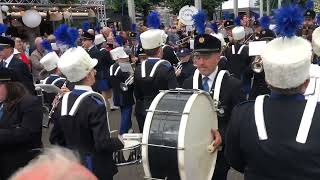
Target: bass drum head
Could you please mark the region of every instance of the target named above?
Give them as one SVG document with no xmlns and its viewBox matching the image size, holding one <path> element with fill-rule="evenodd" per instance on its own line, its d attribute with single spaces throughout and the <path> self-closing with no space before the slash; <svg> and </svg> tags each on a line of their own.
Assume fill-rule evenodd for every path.
<svg viewBox="0 0 320 180">
<path fill-rule="evenodd" d="M 179 135 L 179 139 L 178 146 L 180 147 L 184 146 L 184 150 L 178 150 L 179 171 L 181 180 L 193 180 L 197 179 L 206 180 L 211 180 L 214 170 L 217 157 L 217 151 L 214 153 L 209 153 L 207 149 L 212 141 L 211 132 L 211 128 L 218 129 L 217 113 L 214 110 L 213 101 L 209 94 L 202 92 L 204 93 L 196 93 L 191 96 L 187 103 L 183 112 L 187 112 L 182 117 Z M 185 132 L 182 130 L 185 129 Z"/>
</svg>

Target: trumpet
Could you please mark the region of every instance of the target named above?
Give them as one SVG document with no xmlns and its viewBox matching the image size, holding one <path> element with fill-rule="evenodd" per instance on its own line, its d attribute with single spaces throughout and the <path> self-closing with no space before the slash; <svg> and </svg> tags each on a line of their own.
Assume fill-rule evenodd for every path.
<svg viewBox="0 0 320 180">
<path fill-rule="evenodd" d="M 189 43 L 190 39 L 192 38 L 192 36 L 188 36 L 180 40 L 176 41 L 176 45 L 179 46 L 183 45 L 184 44 Z"/>
<path fill-rule="evenodd" d="M 254 60 L 251 65 L 251 69 L 256 73 L 260 73 L 263 72 L 263 67 L 262 58 L 260 56 L 256 56 Z"/>
<path fill-rule="evenodd" d="M 128 91 L 128 86 L 132 84 L 133 84 L 134 80 L 134 74 L 132 74 L 124 81 L 126 82 L 122 83 L 124 82 L 120 83 L 120 89 L 123 91 Z"/>
</svg>

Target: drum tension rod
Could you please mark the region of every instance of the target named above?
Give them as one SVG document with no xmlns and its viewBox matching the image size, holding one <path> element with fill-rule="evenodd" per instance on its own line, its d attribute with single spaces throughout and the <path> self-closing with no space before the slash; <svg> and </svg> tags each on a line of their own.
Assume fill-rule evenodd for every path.
<svg viewBox="0 0 320 180">
<path fill-rule="evenodd" d="M 181 112 L 183 113 L 176 111 L 168 111 L 158 110 L 154 110 L 146 109 L 146 112 L 154 112 L 152 113 L 156 112 L 160 113 L 175 114 L 180 114 L 178 115 L 185 114 L 190 114 L 187 112 Z"/>
<path fill-rule="evenodd" d="M 180 150 L 184 150 L 185 148 L 174 147 L 162 145 L 150 144 L 146 144 L 142 143 L 141 145 L 151 146 L 156 147 L 164 148 L 173 149 Z"/>
<path fill-rule="evenodd" d="M 154 178 L 145 176 L 144 179 L 155 180 L 167 180 L 169 178 L 165 177 L 165 179 Z"/>
</svg>

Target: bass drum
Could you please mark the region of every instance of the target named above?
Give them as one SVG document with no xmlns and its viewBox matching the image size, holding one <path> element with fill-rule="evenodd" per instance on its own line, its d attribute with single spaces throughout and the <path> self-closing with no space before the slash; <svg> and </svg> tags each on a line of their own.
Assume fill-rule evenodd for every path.
<svg viewBox="0 0 320 180">
<path fill-rule="evenodd" d="M 212 138 L 210 132 L 211 128 L 218 129 L 218 124 L 217 117 L 212 99 L 208 93 L 200 90 L 194 90 L 190 91 L 177 89 L 160 92 L 153 101 L 149 109 L 147 114 L 143 132 L 142 145 L 142 161 L 146 179 L 189 180 L 211 180 L 213 173 L 217 156 L 217 152 L 213 153 L 209 153 L 207 147 L 212 143 Z"/>
</svg>

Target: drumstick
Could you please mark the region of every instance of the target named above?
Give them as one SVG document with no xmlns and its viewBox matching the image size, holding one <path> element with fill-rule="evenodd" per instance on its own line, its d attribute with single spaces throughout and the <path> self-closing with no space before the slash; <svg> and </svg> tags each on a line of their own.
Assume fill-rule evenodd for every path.
<svg viewBox="0 0 320 180">
<path fill-rule="evenodd" d="M 217 149 L 214 145 L 215 141 L 211 141 L 213 142 L 209 145 L 208 144 L 207 151 L 210 153 L 214 153 L 216 150 Z"/>
</svg>

